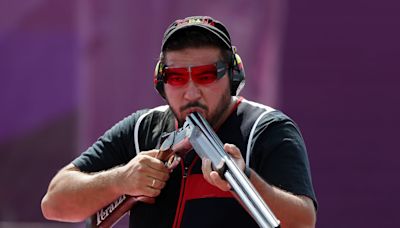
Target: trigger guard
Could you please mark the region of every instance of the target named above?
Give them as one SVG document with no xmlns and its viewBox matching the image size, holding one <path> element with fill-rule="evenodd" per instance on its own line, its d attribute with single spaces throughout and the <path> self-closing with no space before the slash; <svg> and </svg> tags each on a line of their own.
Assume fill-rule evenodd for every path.
<svg viewBox="0 0 400 228">
<path fill-rule="evenodd" d="M 174 154 L 172 155 L 171 155 L 165 163 L 165 165 L 168 169 L 172 170 L 176 168 L 180 161 L 181 160 L 179 156 L 175 154 Z"/>
</svg>

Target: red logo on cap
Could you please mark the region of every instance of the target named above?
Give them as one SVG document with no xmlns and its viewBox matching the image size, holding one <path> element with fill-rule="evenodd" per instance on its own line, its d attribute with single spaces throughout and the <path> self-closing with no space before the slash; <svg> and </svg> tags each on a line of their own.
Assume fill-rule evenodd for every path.
<svg viewBox="0 0 400 228">
<path fill-rule="evenodd" d="M 212 19 L 208 18 L 185 18 L 187 19 L 176 20 L 177 26 L 180 26 L 196 24 L 203 24 L 213 26 L 215 26 L 215 22 Z"/>
</svg>

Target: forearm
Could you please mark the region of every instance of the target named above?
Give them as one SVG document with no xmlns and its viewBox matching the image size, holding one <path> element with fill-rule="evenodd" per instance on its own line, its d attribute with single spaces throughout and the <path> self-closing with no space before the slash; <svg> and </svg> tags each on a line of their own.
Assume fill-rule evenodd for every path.
<svg viewBox="0 0 400 228">
<path fill-rule="evenodd" d="M 250 179 L 252 183 L 278 219 L 279 219 L 283 228 L 290 227 L 315 227 L 316 217 L 315 211 L 312 200 L 307 197 L 303 196 L 297 196 L 273 186 L 272 186 L 267 183 L 259 176 L 253 171 L 251 171 Z"/>
<path fill-rule="evenodd" d="M 41 205 L 43 214 L 47 219 L 60 221 L 77 222 L 82 221 L 104 206 L 116 199 L 121 194 L 116 187 L 115 181 L 118 174 L 118 167 L 107 171 L 90 174 L 83 173 L 81 172 L 71 164 L 70 164 L 59 172 L 53 179 L 50 184 L 47 193 L 44 197 Z"/>
</svg>

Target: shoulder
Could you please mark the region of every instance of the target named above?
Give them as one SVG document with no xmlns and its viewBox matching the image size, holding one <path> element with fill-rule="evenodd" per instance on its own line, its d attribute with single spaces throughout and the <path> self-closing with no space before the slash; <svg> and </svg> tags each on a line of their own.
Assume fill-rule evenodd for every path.
<svg viewBox="0 0 400 228">
<path fill-rule="evenodd" d="M 243 98 L 241 101 L 241 104 L 238 106 L 246 110 L 250 110 L 254 111 L 255 110 L 266 111 L 271 112 L 277 110 L 269 106 L 256 102 L 248 100 Z"/>
<path fill-rule="evenodd" d="M 296 143 L 303 144 L 303 141 L 300 130 L 296 123 L 288 116 L 281 111 L 255 102 L 244 100 L 242 104 L 241 110 L 238 110 L 238 113 L 243 115 L 243 122 L 242 129 L 248 129 L 250 138 L 249 142 L 253 144 L 257 141 L 256 145 L 267 145 L 272 148 L 278 146 L 282 143 L 288 141 L 295 141 Z"/>
<path fill-rule="evenodd" d="M 281 111 L 269 106 L 261 104 L 256 102 L 243 99 L 238 107 L 237 114 L 243 118 L 244 122 L 252 125 L 254 124 L 259 125 L 276 123 L 293 122 L 293 120 Z"/>
<path fill-rule="evenodd" d="M 158 106 L 154 108 L 148 109 L 142 109 L 135 112 L 126 117 L 117 124 L 131 124 L 135 125 L 138 122 L 140 122 L 148 116 L 151 117 L 162 117 L 162 116 L 167 114 L 169 109 L 170 108 L 166 105 L 162 106 Z"/>
<path fill-rule="evenodd" d="M 146 122 L 146 118 L 147 116 L 151 117 L 151 119 L 155 120 L 160 118 L 167 113 L 168 107 L 169 106 L 160 106 L 150 109 L 141 109 L 125 117 L 121 120 L 112 126 L 105 134 L 106 135 L 124 134 L 128 134 L 130 135 L 133 131 L 135 127 L 137 128 L 141 123 L 142 122 Z"/>
<path fill-rule="evenodd" d="M 304 142 L 301 132 L 297 124 L 287 115 L 281 111 L 259 103 L 243 99 L 242 105 L 238 107 L 242 109 L 237 111 L 244 116 L 244 123 L 248 122 L 247 128 L 251 129 L 250 136 L 253 142 L 253 146 L 262 145 L 262 151 L 266 148 L 276 148 L 282 145 L 282 143 L 286 144 L 289 142 L 298 145 L 303 149 L 305 149 Z"/>
<path fill-rule="evenodd" d="M 151 109 L 148 109 L 140 110 L 138 119 L 142 120 L 143 119 L 147 117 L 147 116 L 152 117 L 161 118 L 169 114 L 169 107 L 168 105 L 164 105 L 162 106 L 158 106 Z"/>
<path fill-rule="evenodd" d="M 161 124 L 165 121 L 170 120 L 173 115 L 173 114 L 168 105 L 162 105 L 164 106 L 160 106 L 150 109 L 142 110 L 137 118 L 136 125 L 135 123 L 136 127 L 137 128 L 142 125 L 146 126 L 151 125 L 157 125 Z"/>
<path fill-rule="evenodd" d="M 135 151 L 139 152 L 140 151 L 158 148 L 160 144 L 161 136 L 166 132 L 172 132 L 175 128 L 174 122 L 175 118 L 171 110 L 168 105 L 164 105 L 147 110 L 139 116 L 134 128 L 133 134 L 135 146 Z"/>
</svg>

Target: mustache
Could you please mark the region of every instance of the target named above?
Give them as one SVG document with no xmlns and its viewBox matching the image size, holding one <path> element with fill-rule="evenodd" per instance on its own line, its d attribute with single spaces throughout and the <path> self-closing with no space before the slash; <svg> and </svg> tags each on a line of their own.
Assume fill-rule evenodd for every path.
<svg viewBox="0 0 400 228">
<path fill-rule="evenodd" d="M 186 110 L 186 109 L 193 108 L 200 108 L 205 110 L 208 111 L 208 107 L 204 105 L 199 102 L 195 101 L 197 102 L 192 102 L 185 105 L 181 107 L 180 108 L 180 112 L 182 112 Z"/>
</svg>

